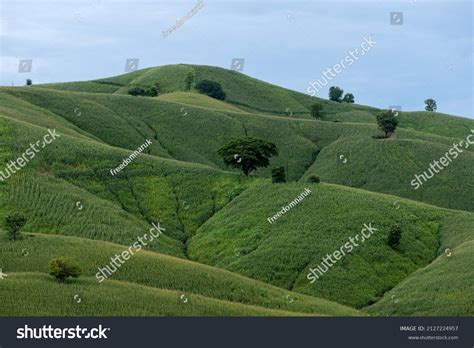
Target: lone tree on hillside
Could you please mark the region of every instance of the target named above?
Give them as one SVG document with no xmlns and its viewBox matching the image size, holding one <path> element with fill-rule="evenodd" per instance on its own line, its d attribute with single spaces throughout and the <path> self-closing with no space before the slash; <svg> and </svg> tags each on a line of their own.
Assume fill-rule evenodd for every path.
<svg viewBox="0 0 474 348">
<path fill-rule="evenodd" d="M 221 100 L 225 100 L 226 98 L 226 94 L 223 90 L 221 84 L 217 82 L 209 80 L 201 80 L 196 86 L 196 88 L 200 93 L 205 94 L 213 98 Z"/>
<path fill-rule="evenodd" d="M 184 80 L 185 86 L 185 91 L 190 91 L 191 87 L 195 80 L 195 75 L 192 71 L 188 72 Z"/>
<path fill-rule="evenodd" d="M 82 269 L 78 264 L 71 260 L 63 257 L 52 259 L 49 263 L 50 275 L 52 275 L 56 278 L 58 282 L 64 283 L 68 277 L 78 278 L 82 273 Z"/>
<path fill-rule="evenodd" d="M 338 87 L 332 86 L 329 90 L 329 99 L 333 101 L 340 102 L 343 94 L 343 90 Z"/>
<path fill-rule="evenodd" d="M 14 241 L 16 241 L 18 237 L 20 229 L 26 224 L 27 220 L 27 219 L 23 214 L 17 212 L 9 215 L 5 218 L 5 220 L 4 225 L 7 230 L 8 236 Z"/>
<path fill-rule="evenodd" d="M 385 134 L 385 138 L 386 138 L 392 133 L 396 130 L 398 124 L 398 120 L 391 110 L 387 110 L 387 111 L 382 112 L 377 115 L 377 122 L 379 127 Z"/>
<path fill-rule="evenodd" d="M 342 101 L 343 102 L 350 103 L 354 103 L 354 95 L 351 93 L 346 93 L 343 98 Z"/>
<path fill-rule="evenodd" d="M 32 80 L 30 79 L 26 79 L 26 84 L 27 86 L 31 86 L 32 84 Z"/>
<path fill-rule="evenodd" d="M 270 158 L 275 155 L 278 155 L 278 151 L 275 144 L 262 139 L 251 137 L 242 137 L 244 138 L 233 139 L 225 146 L 218 150 L 218 154 L 222 156 L 225 164 L 228 166 L 241 169 L 246 176 L 259 167 L 268 167 Z"/>
<path fill-rule="evenodd" d="M 425 110 L 428 111 L 432 111 L 432 112 L 437 110 L 437 105 L 435 100 L 430 98 L 430 99 L 425 100 L 425 105 L 426 103 Z"/>
<path fill-rule="evenodd" d="M 396 225 L 397 226 L 394 226 L 390 229 L 387 242 L 389 246 L 393 249 L 397 250 L 399 247 L 401 238 L 401 234 L 402 232 L 400 226 Z"/>
<path fill-rule="evenodd" d="M 286 178 L 285 169 L 283 166 L 281 166 L 272 169 L 272 182 L 275 183 L 284 183 L 286 182 Z"/>
<path fill-rule="evenodd" d="M 315 103 L 311 105 L 311 116 L 315 118 L 319 118 L 322 117 L 322 113 L 323 105 L 320 103 Z"/>
</svg>

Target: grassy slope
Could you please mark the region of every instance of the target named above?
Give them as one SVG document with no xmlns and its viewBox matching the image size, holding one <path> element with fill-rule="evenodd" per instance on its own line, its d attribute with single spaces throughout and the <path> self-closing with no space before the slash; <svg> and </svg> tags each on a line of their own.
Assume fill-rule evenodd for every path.
<svg viewBox="0 0 474 348">
<path fill-rule="evenodd" d="M 211 79 L 221 83 L 228 96 L 228 101 L 255 111 L 260 111 L 280 115 L 286 115 L 291 112 L 297 117 L 309 118 L 309 111 L 311 104 L 317 101 L 323 104 L 324 119 L 329 121 L 375 123 L 375 115 L 379 109 L 361 105 L 338 103 L 323 99 L 311 97 L 305 94 L 285 89 L 230 70 L 210 66 L 190 65 L 180 64 L 149 68 L 105 79 L 97 80 L 93 82 L 78 82 L 58 84 L 48 84 L 43 86 L 56 89 L 110 93 L 126 93 L 129 86 L 134 84 L 143 85 L 150 85 L 158 81 L 164 93 L 184 91 L 184 78 L 189 71 L 194 71 L 197 81 L 204 79 Z M 471 120 L 444 114 L 421 111 L 422 112 L 401 112 L 399 127 L 450 137 L 458 137 L 467 135 L 473 124 Z"/>
<path fill-rule="evenodd" d="M 224 69 L 200 66 L 180 65 L 146 69 L 112 78 L 89 82 L 54 84 L 25 88 L 0 88 L 0 128 L 2 135 L 0 157 L 4 161 L 11 160 L 45 133 L 45 128 L 55 128 L 68 135 L 64 143 L 48 147 L 48 155 L 39 154 L 25 172 L 0 187 L 0 199 L 16 204 L 9 209 L 31 209 L 32 218 L 28 227 L 33 230 L 117 241 L 125 244 L 148 229 L 150 220 L 166 221 L 167 235 L 155 250 L 182 257 L 186 255 L 185 244 L 197 228 L 226 204 L 234 196 L 249 186 L 258 185 L 259 181 L 241 181 L 237 176 L 220 171 L 224 166 L 215 151 L 232 136 L 253 135 L 274 141 L 280 149 L 280 156 L 271 161 L 273 165 L 285 165 L 291 181 L 314 172 L 326 180 L 383 192 L 391 192 L 407 197 L 461 209 L 471 209 L 469 201 L 473 188 L 472 181 L 465 183 L 471 170 L 472 154 L 465 151 L 464 160 L 459 160 L 432 181 L 439 180 L 437 189 L 426 184 L 416 197 L 404 179 L 426 169 L 427 163 L 443 154 L 448 145 L 465 137 L 474 123 L 470 120 L 434 113 L 401 113 L 398 141 L 384 143 L 382 148 L 370 137 L 377 132 L 372 118 L 378 109 L 324 101 L 324 121 L 302 120 L 309 117 L 309 108 L 314 99 L 303 94 L 283 89 Z M 220 108 L 215 111 L 189 105 L 189 117 L 183 118 L 180 104 L 150 98 L 135 98 L 123 95 L 131 84 L 151 84 L 158 81 L 165 92 L 181 91 L 185 74 L 193 69 L 198 80 L 208 78 L 221 82 L 231 102 L 251 114 L 232 112 Z M 446 226 L 451 214 L 437 214 L 435 221 L 440 224 L 441 247 L 468 248 L 472 233 L 464 221 L 472 221 L 468 212 L 460 218 L 461 227 L 448 233 Z M 361 306 L 379 298 L 382 290 L 401 279 L 415 268 L 406 259 L 399 273 L 390 278 L 375 281 L 373 286 L 359 288 L 349 302 Z M 148 154 L 161 157 L 142 156 L 121 176 L 110 181 L 107 171 L 118 164 L 147 138 L 154 140 Z M 416 275 L 423 271 L 419 278 L 427 282 L 433 273 L 442 279 L 434 263 L 413 273 L 400 284 L 404 293 L 415 292 L 422 286 Z M 418 249 L 408 258 L 417 268 L 429 259 L 428 254 L 437 252 L 431 247 L 417 255 Z M 427 239 L 433 226 L 420 217 L 421 226 L 412 227 Z M 434 312 L 434 308 L 410 305 L 403 308 L 400 313 Z M 292 255 L 287 244 L 278 244 L 263 252 Z M 74 205 L 77 200 L 86 201 L 86 218 L 75 215 Z M 461 276 L 454 280 L 463 291 L 464 300 L 473 301 L 464 295 L 471 285 Z M 271 274 L 272 281 L 284 279 L 289 268 L 285 265 Z M 252 239 L 245 248 L 233 248 L 233 253 L 241 256 L 256 243 Z M 382 314 L 391 311 L 385 307 L 374 305 L 373 313 Z M 330 285 L 328 298 L 341 296 L 341 292 Z M 338 160 L 341 148 L 349 161 L 343 167 Z M 440 298 L 449 297 L 449 286 L 439 290 Z M 341 219 L 352 218 L 352 211 L 346 210 L 339 215 Z M 288 256 L 290 265 L 300 264 L 301 258 Z M 247 225 L 239 219 L 231 228 L 237 230 Z M 452 296 L 450 304 L 465 303 L 460 297 Z M 460 235 L 469 237 L 459 246 L 453 244 L 461 239 Z M 172 159 L 204 164 L 209 167 L 179 162 Z M 260 170 L 257 174 L 267 176 L 270 170 Z M 333 211 L 325 210 L 325 216 L 333 217 Z M 179 93 L 179 99 L 194 103 Z M 64 218 L 64 213 L 73 214 L 70 220 Z M 264 116 L 262 112 L 286 117 Z M 110 148 L 100 142 L 126 149 Z M 374 155 L 381 164 L 374 166 Z M 370 274 L 375 279 L 380 269 Z M 433 292 L 425 292 L 425 301 Z M 454 308 L 452 312 L 448 313 L 464 313 Z M 355 176 L 366 180 L 354 181 Z M 74 93 L 66 91 L 80 91 L 89 93 Z M 294 117 L 287 117 L 289 109 Z M 259 230 L 254 239 L 263 234 Z M 7 212 L 3 207 L 0 217 Z M 299 286 L 295 280 L 290 286 Z M 256 186 L 251 192 L 262 189 Z"/>
<path fill-rule="evenodd" d="M 107 280 L 99 284 L 95 278 L 93 283 L 101 287 L 113 280 L 137 284 L 149 287 L 178 291 L 182 294 L 191 295 L 199 295 L 220 300 L 274 309 L 318 315 L 355 315 L 361 313 L 350 308 L 321 299 L 294 293 L 222 270 L 192 262 L 148 251 L 138 251 Z M 12 272 L 33 272 L 48 273 L 48 261 L 52 258 L 66 255 L 80 263 L 84 270 L 84 275 L 88 277 L 95 277 L 99 267 L 103 268 L 110 263 L 110 258 L 129 248 L 125 246 L 81 238 L 36 234 L 30 234 L 24 233 L 22 239 L 15 242 L 7 241 L 4 235 L 0 235 L 0 262 L 5 273 Z"/>
<path fill-rule="evenodd" d="M 181 294 L 174 291 L 146 287 L 123 282 L 113 281 L 100 285 L 93 279 L 86 277 L 74 281 L 66 285 L 55 282 L 52 278 L 45 275 L 27 272 L 29 273 L 13 273 L 3 280 L 0 295 L 2 299 L 2 305 L 0 311 L 0 316 L 278 316 L 303 315 L 298 313 L 273 310 L 212 299 L 197 295 L 188 295 L 186 304 L 181 299 Z M 80 303 L 76 303 L 78 299 L 76 295 L 79 295 Z"/>
<path fill-rule="evenodd" d="M 126 244 L 149 229 L 152 221 L 159 221 L 166 230 L 167 237 L 155 246 L 155 250 L 181 256 L 185 253 L 183 242 L 187 240 L 198 227 L 232 198 L 253 183 L 233 174 L 221 172 L 201 165 L 186 163 L 144 155 L 137 158 L 118 175 L 112 176 L 108 170 L 117 166 L 129 155 L 128 151 L 107 146 L 96 142 L 85 141 L 64 134 L 37 155 L 22 172 L 16 174 L 0 185 L 0 189 L 8 199 L 9 204 L 0 209 L 0 215 L 5 215 L 7 210 L 19 209 L 28 213 L 32 230 L 84 236 Z M 2 150 L 6 158 L 13 159 L 20 155 L 30 144 L 47 132 L 43 129 L 5 119 L 1 123 L 13 135 L 12 139 L 3 139 Z M 80 201 L 84 208 L 78 212 L 75 203 Z"/>
<path fill-rule="evenodd" d="M 173 102 L 181 104 L 189 105 L 195 107 L 202 107 L 219 111 L 242 112 L 244 111 L 230 104 L 207 96 L 202 94 L 197 93 L 185 92 L 173 92 L 171 93 L 163 94 L 157 97 L 159 99 L 163 101 Z M 185 109 L 182 111 L 186 111 Z"/>
<path fill-rule="evenodd" d="M 427 265 L 440 253 L 439 234 L 445 239 L 447 234 L 461 233 L 470 240 L 474 240 L 474 234 L 471 228 L 473 220 L 472 213 L 452 212 L 391 196 L 377 194 L 326 184 L 314 185 L 290 184 L 260 186 L 247 191 L 203 225 L 190 244 L 189 253 L 194 260 L 225 268 L 238 273 L 296 291 L 322 297 L 357 307 L 362 307 L 375 302 L 411 273 Z M 325 255 L 339 249 L 350 237 L 354 237 L 370 221 L 380 231 L 339 262 L 312 286 L 306 278 L 309 267 L 315 267 Z M 289 212 L 272 224 L 266 220 L 301 193 L 306 186 L 313 192 Z M 389 228 L 398 222 L 403 230 L 400 252 L 393 250 L 386 244 Z M 467 267 L 469 259 L 465 258 L 465 275 L 457 280 L 460 285 L 467 282 L 472 271 Z M 460 220 L 455 229 L 450 228 L 447 218 L 453 216 Z"/>
<path fill-rule="evenodd" d="M 473 146 L 466 150 L 446 168 L 416 190 L 411 184 L 416 175 L 420 175 L 429 169 L 432 161 L 445 155 L 449 150 L 451 146 L 422 140 L 402 139 L 391 141 L 357 137 L 344 137 L 324 148 L 313 165 L 307 172 L 303 179 L 312 174 L 320 176 L 323 181 L 360 188 L 367 190 L 392 194 L 449 208 L 473 211 L 472 200 L 474 193 L 474 178 L 470 174 L 474 169 L 474 159 Z"/>
<path fill-rule="evenodd" d="M 474 272 L 471 266 L 474 261 L 474 233 L 472 227 L 474 223 L 473 213 L 458 212 L 454 214 L 446 214 L 440 233 L 441 243 L 439 254 L 435 261 L 429 265 L 413 273 L 385 295 L 380 301 L 366 309 L 369 313 L 377 315 L 441 315 L 472 316 L 474 312 Z"/>
<path fill-rule="evenodd" d="M 180 105 L 149 98 L 135 98 L 127 96 L 103 95 L 88 95 L 49 91 L 38 89 L 8 89 L 10 93 L 59 115 L 75 126 L 111 145 L 118 146 L 132 150 L 142 144 L 145 138 L 155 139 L 149 150 L 149 154 L 191 162 L 196 162 L 223 169 L 223 163 L 216 151 L 232 137 L 248 135 L 264 138 L 276 142 L 281 154 L 272 161 L 272 165 L 286 167 L 288 180 L 297 180 L 305 174 L 318 174 L 326 181 L 382 192 L 391 193 L 445 207 L 470 210 L 469 198 L 473 193 L 474 187 L 459 174 L 472 171 L 472 161 L 458 160 L 440 175 L 416 191 L 409 185 L 415 174 L 419 174 L 426 170 L 430 161 L 440 157 L 452 143 L 461 139 L 443 137 L 401 129 L 398 133 L 399 140 L 394 142 L 378 141 L 371 137 L 378 132 L 375 126 L 370 124 L 338 123 L 218 111 L 214 111 L 190 106 L 186 108 L 187 115 L 183 116 Z M 342 155 L 349 159 L 349 164 L 342 166 L 337 158 Z M 269 175 L 270 169 L 259 170 L 260 175 Z M 79 118 L 74 112 L 75 107 L 82 111 Z M 465 158 L 472 157 L 468 153 Z"/>
</svg>

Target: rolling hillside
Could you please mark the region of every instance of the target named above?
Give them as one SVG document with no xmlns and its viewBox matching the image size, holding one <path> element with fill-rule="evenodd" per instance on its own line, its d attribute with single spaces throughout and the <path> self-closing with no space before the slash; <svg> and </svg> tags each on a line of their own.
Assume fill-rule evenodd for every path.
<svg viewBox="0 0 474 348">
<path fill-rule="evenodd" d="M 0 171 L 53 128 L 61 137 L 41 150 L 23 169 L 0 182 L 0 220 L 13 211 L 22 211 L 28 219 L 23 239 L 12 243 L 0 229 L 0 268 L 10 276 L 0 282 L 0 293 L 7 303 L 0 315 L 319 315 L 474 315 L 474 274 L 471 268 L 474 236 L 473 221 L 474 180 L 470 174 L 474 166 L 474 147 L 467 148 L 451 165 L 416 191 L 409 182 L 474 129 L 473 120 L 430 112 L 401 112 L 395 140 L 380 140 L 374 116 L 381 110 L 367 106 L 318 99 L 221 68 L 183 64 L 150 68 L 100 80 L 19 87 L 0 87 Z M 226 167 L 216 151 L 234 138 L 250 135 L 276 143 L 279 153 L 268 168 L 258 170 L 248 178 Z M 165 228 L 165 233 L 103 284 L 93 278 L 98 268 L 149 230 L 155 221 Z M 324 255 L 333 252 L 370 222 L 380 231 L 344 258 L 313 285 L 307 280 L 308 267 L 315 267 Z M 62 254 L 76 258 L 84 269 L 84 276 L 65 285 L 58 285 L 47 274 L 47 260 Z M 191 71 L 198 82 L 206 78 L 221 83 L 228 99 L 221 101 L 184 89 L 184 77 Z M 312 194 L 271 225 L 267 220 L 308 187 Z M 157 85 L 161 94 L 154 98 L 129 96 L 128 87 Z M 110 172 L 147 140 L 152 144 L 115 176 Z M 399 251 L 386 244 L 389 229 L 397 224 L 403 232 Z M 271 184 L 270 170 L 277 165 L 286 169 L 287 184 Z M 312 119 L 309 110 L 315 99 L 323 103 L 323 118 Z M 80 307 L 70 298 L 79 292 L 85 295 Z M 322 184 L 307 183 L 312 174 L 321 177 Z M 29 292 L 39 300 L 33 305 L 24 300 Z M 57 304 L 47 304 L 59 292 Z M 181 294 L 189 295 L 189 302 L 182 303 Z M 445 249 L 451 250 L 450 258 L 445 256 Z"/>
</svg>

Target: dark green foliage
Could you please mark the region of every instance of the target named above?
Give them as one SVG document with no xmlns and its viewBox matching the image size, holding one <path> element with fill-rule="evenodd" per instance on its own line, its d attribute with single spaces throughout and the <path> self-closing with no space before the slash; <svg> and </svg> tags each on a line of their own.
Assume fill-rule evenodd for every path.
<svg viewBox="0 0 474 348">
<path fill-rule="evenodd" d="M 307 179 L 308 182 L 311 183 L 320 183 L 320 177 L 315 175 L 310 175 Z"/>
<path fill-rule="evenodd" d="M 5 218 L 5 222 L 4 225 L 10 238 L 14 241 L 18 238 L 19 231 L 20 231 L 22 227 L 26 224 L 27 220 L 27 218 L 22 214 L 17 212 L 9 215 Z"/>
<path fill-rule="evenodd" d="M 158 96 L 158 90 L 156 86 L 153 86 L 145 90 L 145 96 L 153 97 Z"/>
<path fill-rule="evenodd" d="M 398 249 L 400 245 L 401 234 L 402 232 L 400 226 L 396 225 L 397 226 L 394 226 L 390 229 L 387 242 L 389 246 L 393 249 L 398 250 Z"/>
<path fill-rule="evenodd" d="M 30 79 L 26 79 L 26 84 L 27 86 L 31 86 L 32 84 L 32 80 Z"/>
<path fill-rule="evenodd" d="M 396 129 L 398 124 L 398 120 L 394 114 L 391 110 L 387 110 L 387 111 L 382 112 L 377 115 L 377 121 L 379 128 L 383 131 L 384 131 L 386 139 L 388 137 L 390 133 L 393 133 Z"/>
<path fill-rule="evenodd" d="M 344 95 L 344 99 L 343 97 L 342 102 L 350 103 L 354 103 L 354 95 L 351 93 L 347 93 Z"/>
<path fill-rule="evenodd" d="M 285 168 L 282 166 L 280 166 L 272 169 L 272 182 L 275 183 L 285 183 L 286 181 Z"/>
<path fill-rule="evenodd" d="M 279 155 L 275 144 L 262 139 L 251 137 L 244 137 L 242 138 L 234 139 L 222 148 L 218 150 L 218 154 L 222 156 L 226 165 L 236 168 L 241 169 L 246 176 L 259 167 L 267 167 L 269 164 L 269 160 L 273 155 Z"/>
<path fill-rule="evenodd" d="M 129 88 L 128 93 L 129 94 L 133 96 L 143 96 L 145 93 L 145 89 L 141 87 L 136 86 L 134 87 Z"/>
<path fill-rule="evenodd" d="M 184 80 L 185 86 L 185 91 L 190 91 L 191 87 L 195 80 L 195 76 L 194 72 L 189 71 Z"/>
<path fill-rule="evenodd" d="M 209 80 L 201 80 L 196 86 L 196 88 L 200 93 L 205 94 L 216 99 L 223 100 L 227 99 L 226 98 L 226 94 L 223 90 L 221 84 L 217 82 Z"/>
<path fill-rule="evenodd" d="M 430 98 L 430 99 L 425 100 L 425 105 L 426 103 L 425 109 L 426 111 L 430 111 L 432 112 L 437 110 L 437 105 L 435 100 Z"/>
<path fill-rule="evenodd" d="M 332 86 L 329 90 L 329 99 L 333 101 L 340 102 L 343 94 L 343 90 L 338 87 Z"/>
<path fill-rule="evenodd" d="M 52 259 L 49 263 L 50 275 L 52 275 L 60 282 L 65 282 L 68 277 L 78 278 L 82 273 L 82 269 L 78 264 L 71 260 L 63 257 Z"/>
<path fill-rule="evenodd" d="M 321 103 L 315 103 L 311 105 L 311 116 L 315 118 L 319 118 L 322 116 L 322 112 L 323 106 Z"/>
<path fill-rule="evenodd" d="M 132 95 L 133 96 L 144 96 L 153 97 L 158 96 L 158 87 L 156 87 L 160 85 L 154 85 L 156 86 L 148 87 L 140 87 L 138 86 L 132 87 L 128 90 L 128 94 Z"/>
</svg>

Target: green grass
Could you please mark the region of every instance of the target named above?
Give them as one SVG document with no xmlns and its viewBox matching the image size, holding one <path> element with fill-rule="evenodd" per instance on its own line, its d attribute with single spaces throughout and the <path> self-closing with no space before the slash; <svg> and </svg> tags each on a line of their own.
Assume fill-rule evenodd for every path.
<svg viewBox="0 0 474 348">
<path fill-rule="evenodd" d="M 402 112 L 399 114 L 400 122 L 399 126 L 407 129 L 411 129 L 427 133 L 430 133 L 447 137 L 458 138 L 464 138 L 471 134 L 471 130 L 474 129 L 474 120 L 435 112 L 420 111 L 418 112 Z"/>
<path fill-rule="evenodd" d="M 426 267 L 415 272 L 389 292 L 377 303 L 367 308 L 367 312 L 374 315 L 391 316 L 474 316 L 474 284 L 472 280 L 474 276 L 474 271 L 472 267 L 474 263 L 474 239 L 451 249 L 451 257 L 443 253 L 432 263 Z"/>
<path fill-rule="evenodd" d="M 0 295 L 2 299 L 2 305 L 0 311 L 0 316 L 147 316 L 279 316 L 304 315 L 299 313 L 265 309 L 257 306 L 250 306 L 207 298 L 199 295 L 187 295 L 174 291 L 151 288 L 123 282 L 111 281 L 99 285 L 94 279 L 88 278 L 73 281 L 69 284 L 59 284 L 48 276 L 27 272 L 29 273 L 13 273 L 3 280 Z M 180 298 L 185 295 L 184 299 L 186 303 Z"/>
<path fill-rule="evenodd" d="M 207 96 L 202 94 L 187 92 L 172 92 L 174 93 L 169 93 L 158 96 L 158 99 L 164 101 L 173 102 L 181 104 L 190 105 L 194 107 L 202 107 L 220 111 L 241 112 L 244 111 L 232 105 L 227 103 Z M 186 112 L 185 108 L 182 113 Z"/>
<path fill-rule="evenodd" d="M 48 128 L 57 130 L 61 137 L 42 151 L 22 170 L 0 185 L 0 220 L 11 211 L 23 211 L 29 219 L 25 231 L 37 233 L 14 244 L 0 239 L 0 266 L 12 273 L 10 293 L 21 284 L 32 293 L 46 292 L 52 297 L 58 285 L 45 278 L 47 260 L 58 252 L 82 259 L 87 276 L 69 285 L 87 288 L 98 296 L 94 306 L 104 314 L 163 315 L 233 315 L 237 312 L 252 315 L 294 314 L 327 315 L 349 315 L 363 313 L 321 298 L 360 308 L 374 315 L 472 315 L 472 270 L 472 212 L 474 147 L 468 149 L 445 170 L 415 191 L 409 182 L 474 129 L 473 120 L 430 112 L 402 112 L 396 141 L 377 140 L 372 137 L 380 133 L 375 123 L 376 108 L 319 99 L 254 79 L 238 72 L 214 67 L 182 64 L 150 68 L 100 80 L 0 88 L 0 171 L 46 133 Z M 234 137 L 255 136 L 276 143 L 279 153 L 267 168 L 258 169 L 248 178 L 226 167 L 216 151 Z M 166 233 L 120 271 L 105 289 L 91 285 L 94 269 L 109 258 L 108 253 L 125 247 L 148 231 L 152 221 L 159 221 Z M 370 221 L 381 231 L 331 269 L 312 287 L 306 278 L 307 268 L 316 266 L 323 255 L 333 251 Z M 152 308 L 133 307 L 122 297 L 123 311 L 107 300 L 136 289 L 135 299 L 168 298 L 169 291 L 184 292 L 203 297 L 201 305 L 191 310 L 168 304 Z M 184 76 L 193 71 L 197 82 L 207 78 L 221 83 L 228 97 L 224 102 L 184 90 Z M 303 191 L 309 175 L 319 175 L 326 184 L 312 185 L 313 194 L 271 225 L 265 220 Z M 156 98 L 127 96 L 128 87 L 135 85 L 149 86 L 158 83 L 162 93 Z M 404 230 L 401 249 L 395 252 L 385 244 L 389 227 L 398 222 Z M 147 139 L 154 143 L 115 177 L 109 173 Z M 284 166 L 289 184 L 273 185 L 269 183 L 271 167 Z M 323 117 L 317 121 L 308 113 L 315 100 L 323 104 Z M 48 311 L 44 303 L 29 306 L 25 300 L 21 304 L 33 314 Z M 59 306 L 51 308 L 50 315 L 77 314 Z M 229 270 L 225 271 L 187 261 L 187 258 Z M 28 314 L 28 310 L 10 308 L 7 313 Z M 32 249 L 28 257 L 20 256 L 22 247 Z M 451 258 L 442 257 L 446 247 L 454 251 Z M 421 204 L 416 201 L 458 210 L 449 210 Z M 392 295 L 401 296 L 394 309 Z M 92 310 L 74 308 L 86 316 Z M 20 298 L 6 296 L 12 304 Z M 79 201 L 84 209 L 76 209 Z"/>
<path fill-rule="evenodd" d="M 91 295 L 98 289 L 115 281 L 132 284 L 137 284 L 151 288 L 172 290 L 189 296 L 198 295 L 219 300 L 257 306 L 290 312 L 317 315 L 361 315 L 359 311 L 325 300 L 294 293 L 222 270 L 177 258 L 143 250 L 136 253 L 108 279 L 100 283 L 95 277 L 99 267 L 103 268 L 111 262 L 110 258 L 129 248 L 126 246 L 80 238 L 37 234 L 23 233 L 21 239 L 15 242 L 7 240 L 5 235 L 0 235 L 0 263 L 5 273 L 29 272 L 48 273 L 48 263 L 50 259 L 66 255 L 75 260 L 83 268 L 85 278 L 93 277 L 94 282 L 87 281 L 91 286 Z M 132 316 L 134 312 L 127 306 L 127 310 Z M 108 311 L 95 315 L 108 315 Z M 81 282 L 82 278 L 72 283 Z"/>
<path fill-rule="evenodd" d="M 34 158 L 23 171 L 12 176 L 0 188 L 10 202 L 8 210 L 18 209 L 28 214 L 31 227 L 41 232 L 83 236 L 126 244 L 149 229 L 152 221 L 159 221 L 166 229 L 166 239 L 154 246 L 155 250 L 179 256 L 185 256 L 184 243 L 202 223 L 230 201 L 232 191 L 237 193 L 254 184 L 259 180 L 245 180 L 236 175 L 219 171 L 205 166 L 143 155 L 137 158 L 115 177 L 108 172 L 126 159 L 131 152 L 98 143 L 88 142 L 64 134 Z M 15 141 L 9 141 L 6 148 L 10 150 L 8 159 L 15 159 L 31 143 L 45 135 L 44 131 L 38 128 L 5 121 L 4 125 L 9 125 Z M 78 201 L 85 207 L 80 211 L 75 208 Z M 75 153 L 72 158 L 68 153 Z"/>
<path fill-rule="evenodd" d="M 190 243 L 189 254 L 192 259 L 226 269 L 285 288 L 361 308 L 377 301 L 388 291 L 413 272 L 428 265 L 438 254 L 440 245 L 439 235 L 444 236 L 444 224 L 449 213 L 438 208 L 400 199 L 396 197 L 370 193 L 327 184 L 300 184 L 261 185 L 247 191 L 203 225 Z M 312 285 L 306 277 L 309 267 L 316 267 L 325 255 L 339 249 L 348 239 L 360 232 L 364 224 L 371 222 L 379 231 L 339 262 Z M 267 220 L 301 193 L 306 186 L 313 192 L 289 212 L 271 224 Z M 403 230 L 400 250 L 393 250 L 387 244 L 388 231 L 397 223 Z M 472 239 L 474 235 L 470 227 L 473 216 L 457 213 L 458 218 L 466 218 L 463 225 L 458 224 L 457 229 L 448 233 L 462 233 Z M 462 277 L 459 282 L 466 282 L 468 278 Z"/>
<path fill-rule="evenodd" d="M 447 153 L 452 146 L 420 140 L 402 139 L 391 141 L 357 137 L 345 137 L 324 148 L 313 165 L 304 176 L 303 181 L 310 175 L 319 175 L 323 181 L 379 192 L 387 193 L 440 206 L 456 209 L 473 211 L 472 200 L 474 193 L 474 181 L 471 175 L 474 169 L 474 152 L 466 150 L 450 163 L 447 167 L 416 190 L 411 184 L 416 175 L 422 174 L 430 168 L 430 164 L 434 159 L 438 160 Z"/>
</svg>

